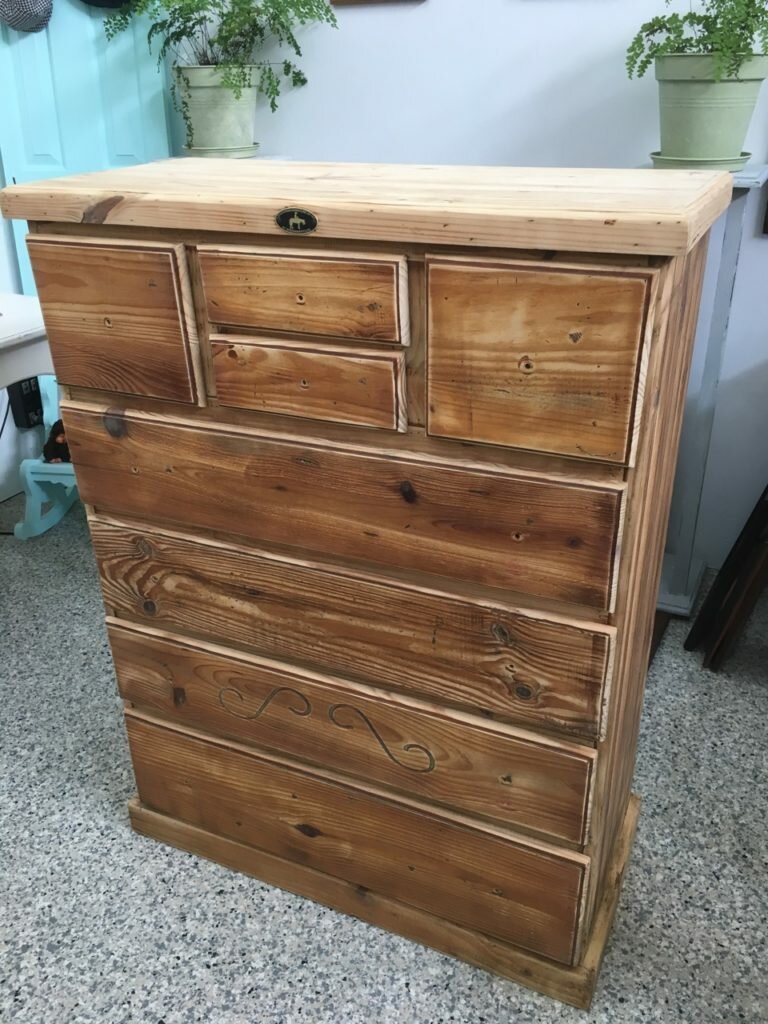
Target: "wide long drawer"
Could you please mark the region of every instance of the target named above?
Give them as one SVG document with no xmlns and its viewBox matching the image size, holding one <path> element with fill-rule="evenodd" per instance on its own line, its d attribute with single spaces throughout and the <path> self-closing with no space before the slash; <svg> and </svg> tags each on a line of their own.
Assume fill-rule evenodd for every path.
<svg viewBox="0 0 768 1024">
<path fill-rule="evenodd" d="M 611 605 L 622 496 L 621 486 L 587 486 L 558 479 L 518 475 L 327 447 L 308 440 L 288 441 L 266 434 L 204 421 L 156 420 L 149 414 L 67 405 L 62 407 L 82 500 L 104 509 L 236 534 L 256 540 L 303 547 L 318 552 L 463 579 L 604 609 Z"/>
<path fill-rule="evenodd" d="M 454 815 L 427 812 L 402 800 L 388 799 L 376 791 L 360 788 L 239 746 L 158 724 L 128 711 L 127 727 L 140 799 L 150 809 L 306 865 L 502 939 L 562 963 L 573 963 L 577 945 L 582 896 L 590 860 L 582 855 L 522 841 Z"/>
<path fill-rule="evenodd" d="M 139 707 L 160 712 L 186 725 L 258 745 L 443 804 L 579 845 L 584 843 L 595 750 L 550 740 L 507 727 L 485 724 L 457 712 L 327 677 L 169 634 L 143 631 L 111 620 L 108 628 L 121 696 Z"/>
<path fill-rule="evenodd" d="M 194 635 L 281 661 L 297 662 L 327 672 L 434 699 L 487 716 L 596 739 L 609 669 L 613 627 L 562 621 L 478 598 L 464 597 L 355 570 L 219 542 L 213 539 L 93 517 L 90 524 L 106 604 L 117 616 L 160 629 Z"/>
</svg>

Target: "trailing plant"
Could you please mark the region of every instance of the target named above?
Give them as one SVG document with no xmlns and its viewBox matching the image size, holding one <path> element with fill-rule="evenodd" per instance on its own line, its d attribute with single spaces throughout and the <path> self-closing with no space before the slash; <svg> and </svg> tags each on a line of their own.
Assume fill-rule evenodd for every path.
<svg viewBox="0 0 768 1024">
<path fill-rule="evenodd" d="M 700 0 L 695 11 L 692 3 L 690 11 L 682 14 L 675 12 L 658 16 L 644 23 L 628 47 L 626 65 L 629 77 L 645 75 L 656 57 L 673 54 L 707 54 L 713 56 L 715 79 L 720 80 L 725 76 L 737 76 L 744 62 L 756 51 L 762 53 L 768 52 L 768 3 L 764 0 Z M 668 7 L 672 0 L 665 0 Z"/>
<path fill-rule="evenodd" d="M 326 0 L 129 0 L 124 6 L 104 20 L 108 40 L 128 28 L 133 18 L 145 15 L 151 21 L 147 37 L 150 48 L 159 41 L 158 67 L 170 56 L 175 66 L 170 86 L 173 103 L 185 122 L 188 147 L 193 141 L 188 105 L 189 81 L 183 71 L 185 66 L 215 66 L 219 71 L 222 84 L 238 98 L 244 89 L 254 86 L 265 96 L 274 112 L 285 81 L 293 87 L 307 84 L 305 75 L 292 59 L 270 60 L 258 56 L 266 51 L 271 53 L 284 47 L 300 58 L 301 50 L 295 34 L 296 28 L 316 21 L 336 27 L 336 16 Z"/>
</svg>

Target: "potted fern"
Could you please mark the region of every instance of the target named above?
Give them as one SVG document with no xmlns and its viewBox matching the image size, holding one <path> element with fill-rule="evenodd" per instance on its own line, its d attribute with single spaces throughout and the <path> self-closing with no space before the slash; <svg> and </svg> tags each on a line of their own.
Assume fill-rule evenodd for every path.
<svg viewBox="0 0 768 1024">
<path fill-rule="evenodd" d="M 127 28 L 134 17 L 149 17 L 148 44 L 159 42 L 158 64 L 161 68 L 168 57 L 174 62 L 171 71 L 171 98 L 185 125 L 187 149 L 190 155 L 242 157 L 255 152 L 254 133 L 255 102 L 258 95 L 265 97 L 274 113 L 283 85 L 300 86 L 308 82 L 302 70 L 288 57 L 272 60 L 283 49 L 298 57 L 302 55 L 295 29 L 316 21 L 336 26 L 336 17 L 326 0 L 130 0 L 119 10 L 105 18 L 105 29 L 108 40 Z"/>
<path fill-rule="evenodd" d="M 627 50 L 627 69 L 630 77 L 645 75 L 653 62 L 659 86 L 661 133 L 661 150 L 651 155 L 655 166 L 741 168 L 751 156 L 742 150 L 762 81 L 768 74 L 768 6 L 765 0 L 698 0 L 689 11 L 658 16 L 643 24 Z"/>
</svg>

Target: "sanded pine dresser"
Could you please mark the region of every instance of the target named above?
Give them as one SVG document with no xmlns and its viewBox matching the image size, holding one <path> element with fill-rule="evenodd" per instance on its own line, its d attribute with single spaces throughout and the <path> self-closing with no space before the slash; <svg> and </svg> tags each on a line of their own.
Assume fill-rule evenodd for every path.
<svg viewBox="0 0 768 1024">
<path fill-rule="evenodd" d="M 709 226 L 729 202 L 730 176 L 710 172 L 425 167 L 189 159 L 6 188 L 3 213 L 30 221 L 29 248 L 63 399 L 62 412 L 98 561 L 138 791 L 129 811 L 134 829 L 299 893 L 577 1005 L 589 1006 L 639 813 L 631 782 L 667 514 Z"/>
</svg>

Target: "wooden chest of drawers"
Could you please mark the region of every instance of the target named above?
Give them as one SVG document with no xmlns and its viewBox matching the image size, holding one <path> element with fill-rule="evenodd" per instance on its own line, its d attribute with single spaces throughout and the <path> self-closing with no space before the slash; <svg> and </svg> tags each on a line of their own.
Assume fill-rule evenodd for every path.
<svg viewBox="0 0 768 1024">
<path fill-rule="evenodd" d="M 3 212 L 30 220 L 29 247 L 59 381 L 65 386 L 64 419 L 101 573 L 107 621 L 138 787 L 130 815 L 137 830 L 263 878 L 574 1003 L 589 1005 L 631 844 L 638 807 L 630 789 L 659 569 L 708 229 L 730 197 L 730 178 L 716 173 L 368 167 L 187 160 L 5 189 Z M 294 228 L 318 222 L 313 233 L 284 232 L 274 217 L 295 203 Z"/>
</svg>

